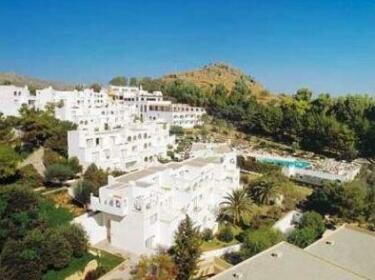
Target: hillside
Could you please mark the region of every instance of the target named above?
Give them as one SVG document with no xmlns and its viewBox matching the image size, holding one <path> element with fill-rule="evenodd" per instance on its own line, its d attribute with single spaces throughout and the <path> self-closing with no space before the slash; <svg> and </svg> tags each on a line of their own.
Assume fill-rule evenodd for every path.
<svg viewBox="0 0 375 280">
<path fill-rule="evenodd" d="M 74 85 L 62 82 L 45 80 L 26 76 L 20 75 L 15 73 L 3 72 L 4 73 L 0 73 L 0 84 L 5 84 L 3 83 L 8 82 L 10 83 L 17 86 L 23 86 L 27 85 L 30 87 L 39 89 L 51 86 L 56 89 L 59 90 L 66 90 L 73 89 Z"/>
<path fill-rule="evenodd" d="M 211 88 L 219 84 L 223 84 L 228 90 L 231 90 L 237 80 L 243 79 L 250 89 L 252 93 L 256 96 L 261 99 L 272 99 L 274 96 L 269 93 L 262 84 L 254 80 L 251 76 L 247 75 L 240 70 L 232 67 L 226 64 L 220 63 L 214 63 L 203 67 L 200 69 L 173 74 L 165 75 L 161 79 L 166 82 L 170 82 L 179 79 L 187 81 L 193 83 L 198 86 L 204 88 Z"/>
</svg>

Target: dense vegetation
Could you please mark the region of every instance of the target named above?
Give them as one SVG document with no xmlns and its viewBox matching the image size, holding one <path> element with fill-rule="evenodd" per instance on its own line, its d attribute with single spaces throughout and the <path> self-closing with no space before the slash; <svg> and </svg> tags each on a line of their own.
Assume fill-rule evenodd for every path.
<svg viewBox="0 0 375 280">
<path fill-rule="evenodd" d="M 29 188 L 18 186 L 5 186 L 0 189 L 0 279 L 40 279 L 43 273 L 49 270 L 58 270 L 67 266 L 73 257 L 78 258 L 83 256 L 87 250 L 87 240 L 85 232 L 78 226 L 69 224 L 73 216 L 68 211 L 62 208 L 57 208 L 49 201 L 39 196 Z"/>
<path fill-rule="evenodd" d="M 198 106 L 204 106 L 210 114 L 217 118 L 229 121 L 239 129 L 245 132 L 273 138 L 275 140 L 289 144 L 296 148 L 300 148 L 315 152 L 332 156 L 343 159 L 352 159 L 358 156 L 371 157 L 375 156 L 375 104 L 374 99 L 366 95 L 351 95 L 339 97 L 333 97 L 328 94 L 324 94 L 314 97 L 311 91 L 307 89 L 300 89 L 293 96 L 282 95 L 268 102 L 260 102 L 243 79 L 237 80 L 231 90 L 220 84 L 210 88 L 201 88 L 192 83 L 177 79 L 169 82 L 165 82 L 159 79 L 142 79 L 138 81 L 146 90 L 162 90 L 164 94 L 172 98 L 176 101 Z"/>
</svg>

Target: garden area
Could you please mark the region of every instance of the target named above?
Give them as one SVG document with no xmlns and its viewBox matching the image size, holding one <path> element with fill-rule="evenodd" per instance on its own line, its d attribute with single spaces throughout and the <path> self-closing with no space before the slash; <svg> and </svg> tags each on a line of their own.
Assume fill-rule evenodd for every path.
<svg viewBox="0 0 375 280">
<path fill-rule="evenodd" d="M 99 277 L 107 272 L 108 272 L 117 266 L 125 260 L 122 257 L 108 253 L 109 252 L 101 251 L 95 249 L 95 255 L 89 252 L 85 254 L 81 257 L 72 259 L 68 266 L 60 270 L 49 270 L 43 275 L 42 280 L 63 280 L 70 276 L 74 275 L 78 272 L 83 272 L 88 263 L 96 259 L 97 267 L 100 267 L 97 272 L 90 272 L 91 275 L 95 274 L 95 276 Z M 92 279 L 98 279 L 96 278 L 89 278 Z"/>
</svg>

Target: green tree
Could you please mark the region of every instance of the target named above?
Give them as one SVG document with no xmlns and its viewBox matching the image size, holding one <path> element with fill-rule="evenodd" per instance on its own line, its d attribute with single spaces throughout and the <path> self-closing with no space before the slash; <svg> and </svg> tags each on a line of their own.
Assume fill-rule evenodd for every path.
<svg viewBox="0 0 375 280">
<path fill-rule="evenodd" d="M 195 273 L 197 269 L 197 264 L 199 260 L 201 253 L 200 247 L 202 242 L 200 233 L 198 228 L 194 226 L 194 225 L 189 216 L 188 215 L 180 224 L 175 234 L 174 243 L 171 249 L 171 254 L 174 261 L 177 267 L 177 273 L 176 280 L 187 280 L 192 278 Z"/>
<path fill-rule="evenodd" d="M 5 245 L 0 255 L 0 279 L 15 280 L 27 279 L 28 280 L 37 280 L 41 279 L 42 273 L 42 264 L 37 252 L 31 249 L 25 247 L 25 244 L 21 241 L 9 240 Z"/>
<path fill-rule="evenodd" d="M 86 233 L 82 227 L 82 226 L 74 224 L 72 224 L 64 227 L 61 231 L 62 235 L 69 243 L 72 249 L 73 255 L 75 257 L 81 257 L 87 252 L 88 246 L 88 238 Z"/>
<path fill-rule="evenodd" d="M 252 210 L 252 202 L 246 191 L 242 189 L 237 189 L 232 191 L 232 193 L 226 195 L 223 201 L 220 205 L 222 214 L 230 218 L 231 222 L 235 225 L 240 225 L 240 223 L 244 221 L 251 212 Z"/>
<path fill-rule="evenodd" d="M 60 269 L 66 267 L 69 263 L 71 259 L 73 252 L 72 248 L 69 242 L 64 238 L 63 234 L 55 230 L 49 230 L 46 234 L 46 238 L 44 242 L 44 255 L 45 259 L 48 263 L 48 265 L 56 269 Z"/>
<path fill-rule="evenodd" d="M 68 159 L 67 164 L 75 174 L 82 172 L 82 166 L 81 166 L 79 161 L 77 157 L 72 157 Z"/>
<path fill-rule="evenodd" d="M 127 78 L 124 76 L 118 76 L 116 77 L 115 77 L 109 81 L 109 84 L 115 86 L 126 86 L 127 84 Z"/>
<path fill-rule="evenodd" d="M 17 171 L 17 167 L 21 159 L 19 155 L 9 146 L 4 144 L 0 144 L 0 180 L 5 179 L 8 177 L 13 176 L 15 175 Z"/>
<path fill-rule="evenodd" d="M 75 188 L 74 191 L 74 196 L 75 200 L 76 200 L 82 204 L 83 204 L 85 208 L 89 202 L 90 204 L 90 199 L 91 193 L 95 193 L 97 190 L 97 188 L 91 181 L 87 180 L 83 179 L 85 180 L 79 182 Z"/>
<path fill-rule="evenodd" d="M 98 193 L 98 189 L 102 186 L 106 185 L 107 183 L 107 173 L 101 169 L 96 166 L 95 164 L 91 164 L 86 170 L 83 176 L 84 179 L 91 182 L 95 187 L 94 194 L 97 195 Z"/>
<path fill-rule="evenodd" d="M 9 145 L 13 147 L 18 144 L 19 140 L 16 136 L 12 125 L 8 118 L 4 117 L 4 116 L 0 111 L 0 144 L 5 144 Z"/>
<path fill-rule="evenodd" d="M 274 202 L 277 197 L 279 193 L 279 182 L 270 174 L 265 174 L 267 175 L 263 175 L 260 179 L 256 180 L 254 184 L 250 189 L 251 197 L 257 202 L 263 204 L 271 204 L 271 202 Z"/>
<path fill-rule="evenodd" d="M 138 81 L 136 77 L 131 77 L 129 81 L 129 86 L 134 86 L 132 87 L 137 86 L 138 86 Z"/>
<path fill-rule="evenodd" d="M 90 88 L 95 92 L 99 93 L 101 91 L 102 87 L 99 83 L 95 83 L 91 84 Z"/>
</svg>

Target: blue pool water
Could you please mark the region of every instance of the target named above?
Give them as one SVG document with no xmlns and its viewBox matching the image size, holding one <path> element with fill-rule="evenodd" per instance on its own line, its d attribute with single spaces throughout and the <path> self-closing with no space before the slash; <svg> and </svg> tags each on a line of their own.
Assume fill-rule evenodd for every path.
<svg viewBox="0 0 375 280">
<path fill-rule="evenodd" d="M 263 163 L 267 163 L 280 166 L 283 167 L 292 167 L 301 169 L 305 169 L 311 166 L 311 165 L 312 164 L 307 161 L 300 160 L 294 159 L 287 159 L 269 158 L 261 158 L 263 159 L 258 159 L 258 161 Z"/>
</svg>

